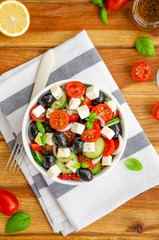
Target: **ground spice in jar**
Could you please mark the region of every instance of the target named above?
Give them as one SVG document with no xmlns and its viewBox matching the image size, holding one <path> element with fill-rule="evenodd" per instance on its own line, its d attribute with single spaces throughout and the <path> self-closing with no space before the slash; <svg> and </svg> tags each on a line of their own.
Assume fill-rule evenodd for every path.
<svg viewBox="0 0 159 240">
<path fill-rule="evenodd" d="M 141 18 L 146 21 L 150 22 L 154 22 L 159 21 L 159 0 L 140 0 L 138 4 L 138 12 Z"/>
</svg>

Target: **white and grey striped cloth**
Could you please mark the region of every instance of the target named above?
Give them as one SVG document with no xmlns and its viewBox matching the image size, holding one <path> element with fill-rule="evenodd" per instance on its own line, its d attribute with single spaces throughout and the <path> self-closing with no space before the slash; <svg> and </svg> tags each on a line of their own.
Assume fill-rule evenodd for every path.
<svg viewBox="0 0 159 240">
<path fill-rule="evenodd" d="M 26 155 L 21 168 L 30 185 L 37 197 L 43 209 L 54 232 L 61 232 L 64 236 L 74 231 L 78 231 L 105 215 L 112 211 L 130 199 L 144 191 L 158 184 L 159 184 L 159 158 L 130 109 L 119 89 L 101 58 L 89 38 L 86 32 L 82 32 L 54 49 L 55 53 L 55 64 L 53 68 L 48 81 L 48 85 L 57 81 L 71 78 L 88 80 L 101 85 L 101 87 L 112 93 L 117 99 L 126 115 L 128 130 L 128 139 L 126 149 L 119 164 L 101 180 L 79 186 L 64 185 L 47 179 L 40 174 L 29 161 Z M 16 135 L 21 131 L 21 126 L 24 113 L 30 98 L 36 73 L 41 56 L 40 56 L 4 74 L 0 78 L 0 128 L 5 139 L 11 150 L 13 147 Z M 140 160 L 143 166 L 142 170 L 138 172 L 128 170 L 122 161 L 130 157 L 134 157 Z"/>
</svg>

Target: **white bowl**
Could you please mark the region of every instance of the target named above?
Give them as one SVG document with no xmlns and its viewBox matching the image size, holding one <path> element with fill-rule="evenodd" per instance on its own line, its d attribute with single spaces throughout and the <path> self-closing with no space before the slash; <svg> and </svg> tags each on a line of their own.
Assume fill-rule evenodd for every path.
<svg viewBox="0 0 159 240">
<path fill-rule="evenodd" d="M 23 119 L 22 128 L 22 138 L 24 147 L 28 157 L 37 170 L 45 176 L 47 176 L 47 170 L 37 164 L 34 160 L 31 153 L 29 144 L 27 140 L 27 136 L 28 134 L 26 129 L 27 127 L 28 122 L 31 118 L 29 113 L 31 108 L 36 104 L 37 104 L 39 98 L 43 93 L 47 92 L 50 88 L 56 84 L 60 85 L 61 86 L 66 85 L 67 82 L 72 81 L 79 81 L 85 84 L 94 85 L 90 82 L 85 80 L 79 80 L 69 79 L 67 80 L 63 80 L 48 86 L 40 92 L 39 93 L 39 94 L 35 96 L 28 106 Z M 95 85 L 109 98 L 114 100 L 115 101 L 118 108 L 120 114 L 119 115 L 121 119 L 122 135 L 124 142 L 123 148 L 121 152 L 118 154 L 114 156 L 111 166 L 105 168 L 101 170 L 98 174 L 94 176 L 92 181 L 91 182 L 96 180 L 107 174 L 108 172 L 116 166 L 120 159 L 124 151 L 126 144 L 127 136 L 126 123 L 124 115 L 122 110 L 118 102 L 114 97 L 114 96 L 103 89 L 97 84 Z M 64 184 L 74 185 L 78 185 L 86 183 L 88 184 L 88 182 L 81 181 L 67 180 L 62 180 L 59 178 L 57 178 L 53 180 L 55 181 Z"/>
</svg>

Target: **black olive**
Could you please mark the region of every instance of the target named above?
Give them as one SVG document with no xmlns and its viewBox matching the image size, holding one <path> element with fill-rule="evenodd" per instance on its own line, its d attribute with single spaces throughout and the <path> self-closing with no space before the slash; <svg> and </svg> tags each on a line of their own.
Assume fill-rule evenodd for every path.
<svg viewBox="0 0 159 240">
<path fill-rule="evenodd" d="M 78 153 L 80 153 L 82 151 L 83 147 L 84 144 L 82 139 L 80 137 L 76 137 L 72 142 L 71 148 L 73 152 Z"/>
<path fill-rule="evenodd" d="M 122 131 L 120 123 L 119 123 L 111 126 L 110 127 L 115 133 L 115 135 L 113 137 L 114 140 L 119 138 L 117 137 L 120 135 L 122 135 Z"/>
<path fill-rule="evenodd" d="M 48 92 L 44 93 L 39 99 L 39 104 L 40 104 L 45 108 L 49 108 L 52 104 L 55 99 L 49 90 Z"/>
<path fill-rule="evenodd" d="M 105 98 L 106 98 L 104 93 L 100 91 L 99 93 L 99 97 L 93 100 L 92 101 L 92 105 L 94 106 L 98 104 L 103 103 L 105 102 Z"/>
<path fill-rule="evenodd" d="M 51 126 L 49 122 L 49 120 L 45 122 L 44 121 L 43 125 L 45 129 L 46 132 L 54 132 L 54 130 Z"/>
<path fill-rule="evenodd" d="M 62 132 L 57 131 L 57 132 L 54 133 L 53 137 L 55 144 L 59 147 L 67 147 L 68 143 L 68 140 L 66 135 Z"/>
<path fill-rule="evenodd" d="M 81 119 L 80 117 L 79 122 L 79 123 L 83 124 L 87 122 L 86 119 Z"/>
<path fill-rule="evenodd" d="M 77 170 L 77 175 L 79 179 L 85 181 L 89 181 L 93 180 L 93 175 L 91 171 L 89 169 L 85 168 L 80 168 L 78 169 Z"/>
<path fill-rule="evenodd" d="M 55 163 L 55 157 L 52 153 L 48 152 L 43 156 L 43 164 L 44 168 L 48 169 L 54 165 Z"/>
<path fill-rule="evenodd" d="M 36 122 L 32 122 L 29 127 L 28 132 L 29 139 L 32 141 L 34 140 L 38 133 L 39 132 L 36 125 Z"/>
</svg>

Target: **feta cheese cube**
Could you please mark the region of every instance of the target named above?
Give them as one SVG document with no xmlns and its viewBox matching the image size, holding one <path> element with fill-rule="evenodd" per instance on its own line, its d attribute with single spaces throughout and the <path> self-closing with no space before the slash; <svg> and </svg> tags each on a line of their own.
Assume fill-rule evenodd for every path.
<svg viewBox="0 0 159 240">
<path fill-rule="evenodd" d="M 115 132 L 110 128 L 106 126 L 102 129 L 101 133 L 102 135 L 110 140 L 115 134 Z"/>
<path fill-rule="evenodd" d="M 48 118 L 49 119 L 51 114 L 54 110 L 55 109 L 48 108 L 46 114 L 46 118 Z"/>
<path fill-rule="evenodd" d="M 34 140 L 34 141 L 40 145 L 42 145 L 41 140 L 41 138 L 43 134 L 39 132 Z"/>
<path fill-rule="evenodd" d="M 83 151 L 86 152 L 94 152 L 95 150 L 95 143 L 93 142 L 84 142 L 84 146 Z"/>
<path fill-rule="evenodd" d="M 46 133 L 47 137 L 46 142 L 46 144 L 51 145 L 55 145 L 53 138 L 53 133 Z"/>
<path fill-rule="evenodd" d="M 69 102 L 69 109 L 76 110 L 80 104 L 81 103 L 80 98 L 71 98 L 71 100 Z"/>
<path fill-rule="evenodd" d="M 34 109 L 33 108 L 32 114 L 37 118 L 38 118 L 45 112 L 45 108 L 41 105 L 39 105 L 39 106 Z"/>
<path fill-rule="evenodd" d="M 71 129 L 71 131 L 78 134 L 82 134 L 85 128 L 85 125 L 75 122 L 73 122 Z"/>
<path fill-rule="evenodd" d="M 111 156 L 102 157 L 102 165 L 106 166 L 110 166 L 112 162 L 112 156 L 110 155 Z"/>
<path fill-rule="evenodd" d="M 81 119 L 87 118 L 89 116 L 90 112 L 90 111 L 87 105 L 84 105 L 77 108 L 77 110 L 79 115 Z"/>
<path fill-rule="evenodd" d="M 58 100 L 59 99 L 63 96 L 64 96 L 64 93 L 61 87 L 60 88 L 57 84 L 55 85 L 51 88 L 51 92 L 54 97 Z"/>
<path fill-rule="evenodd" d="M 114 100 L 109 100 L 111 101 L 107 101 L 109 102 L 107 103 L 110 108 L 111 108 L 112 112 L 113 112 L 117 110 L 117 107 Z"/>
<path fill-rule="evenodd" d="M 54 165 L 50 168 L 49 169 L 47 172 L 48 177 L 51 179 L 55 179 L 57 176 L 58 178 L 58 176 L 61 172 L 60 168 L 55 164 L 56 165 Z"/>
<path fill-rule="evenodd" d="M 91 100 L 93 100 L 99 97 L 99 88 L 97 88 L 97 87 L 93 85 L 94 86 L 92 86 L 88 88 L 87 88 L 86 92 L 86 96 Z"/>
<path fill-rule="evenodd" d="M 74 173 L 75 173 L 77 169 L 73 167 L 76 163 L 74 161 L 70 161 L 65 165 Z"/>
<path fill-rule="evenodd" d="M 58 148 L 57 157 L 69 157 L 70 155 L 70 148 L 62 148 L 60 147 Z"/>
</svg>

